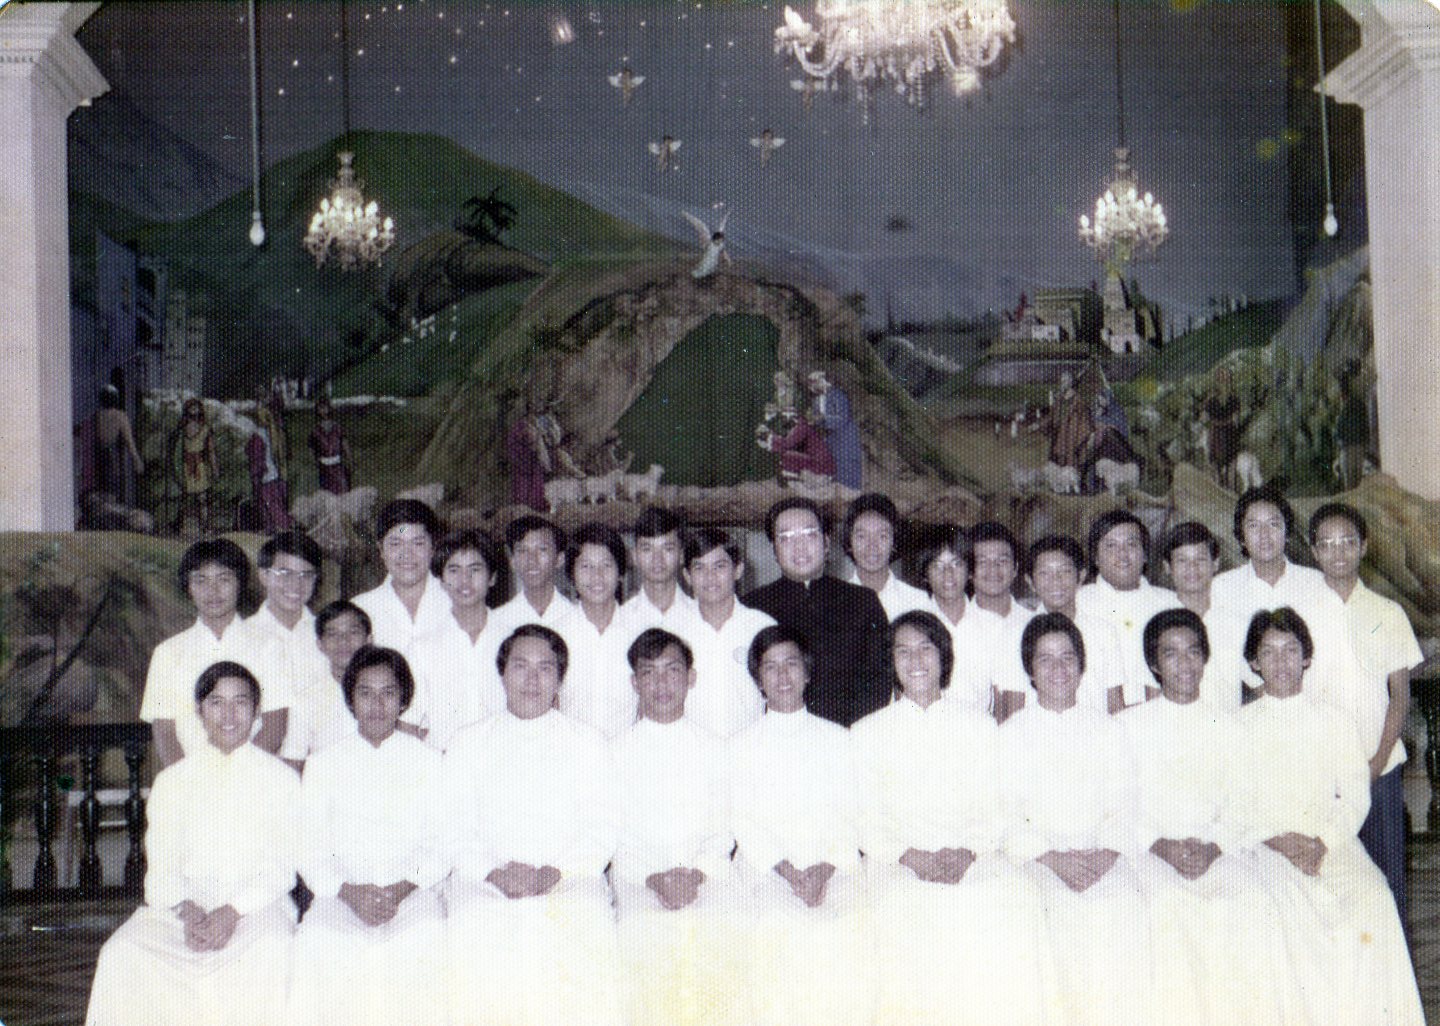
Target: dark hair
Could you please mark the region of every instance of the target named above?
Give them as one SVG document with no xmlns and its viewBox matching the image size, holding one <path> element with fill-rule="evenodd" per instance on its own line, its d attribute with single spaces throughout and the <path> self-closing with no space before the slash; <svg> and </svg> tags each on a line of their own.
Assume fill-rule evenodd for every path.
<svg viewBox="0 0 1440 1026">
<path fill-rule="evenodd" d="M 687 642 L 679 636 L 660 628 L 649 628 L 637 636 L 627 651 L 627 659 L 632 670 L 638 673 L 638 663 L 643 660 L 653 660 L 659 658 L 669 647 L 676 647 L 680 651 L 687 670 L 693 668 L 694 662 L 693 652 Z"/>
<path fill-rule="evenodd" d="M 1033 679 L 1033 666 L 1035 653 L 1039 640 L 1044 636 L 1055 633 L 1065 634 L 1071 640 L 1079 661 L 1079 668 L 1083 675 L 1086 663 L 1086 656 L 1083 638 L 1078 628 L 1070 618 L 1062 613 L 1051 612 L 1038 614 L 1029 621 L 1022 634 L 1021 643 L 1021 653 L 1022 665 L 1027 675 Z"/>
<path fill-rule="evenodd" d="M 1314 656 L 1314 642 L 1308 626 L 1298 612 L 1289 606 L 1271 610 L 1261 610 L 1254 615 L 1247 631 L 1244 646 L 1244 657 L 1248 663 L 1255 663 L 1263 636 L 1270 630 L 1293 635 L 1300 641 L 1304 658 L 1309 661 Z"/>
<path fill-rule="evenodd" d="M 616 600 L 623 596 L 624 581 L 628 568 L 628 553 L 623 539 L 616 530 L 604 524 L 592 522 L 582 525 L 571 536 L 569 545 L 564 554 L 565 573 L 574 581 L 574 566 L 584 545 L 596 545 L 608 550 L 617 566 Z"/>
<path fill-rule="evenodd" d="M 803 634 L 791 627 L 775 624 L 763 628 L 755 634 L 748 651 L 747 667 L 752 678 L 758 686 L 760 682 L 759 673 L 761 661 L 768 650 L 781 644 L 788 642 L 796 645 L 802 657 L 807 676 L 813 676 L 814 659 L 809 643 Z"/>
<path fill-rule="evenodd" d="M 1158 648 L 1161 636 L 1169 629 L 1189 629 L 1196 634 L 1207 664 L 1212 654 L 1207 630 L 1200 616 L 1188 608 L 1174 608 L 1159 612 L 1146 623 L 1142 638 L 1144 658 L 1156 681 L 1160 682 L 1158 667 Z"/>
<path fill-rule="evenodd" d="M 100 390 L 98 400 L 99 407 L 103 409 L 124 409 L 124 401 L 118 388 L 112 384 L 105 384 Z"/>
<path fill-rule="evenodd" d="M 1046 553 L 1059 552 L 1070 560 L 1079 576 L 1083 576 L 1086 569 L 1085 554 L 1079 542 L 1070 536 L 1057 534 L 1049 534 L 1032 543 L 1026 555 L 1024 573 L 1031 576 L 1039 557 Z"/>
<path fill-rule="evenodd" d="M 268 569 L 272 567 L 277 554 L 285 554 L 304 560 L 316 571 L 316 585 L 319 587 L 323 561 L 323 553 L 319 545 L 306 533 L 297 529 L 291 529 L 279 533 L 267 539 L 261 546 L 257 553 L 256 564 L 259 569 Z"/>
<path fill-rule="evenodd" d="M 1018 570 L 1022 558 L 1016 537 L 1010 529 L 996 520 L 978 522 L 969 532 L 969 544 L 972 551 L 979 543 L 998 541 L 1007 544 Z M 973 572 L 973 554 L 971 561 Z"/>
<path fill-rule="evenodd" d="M 926 590 L 930 591 L 928 572 L 931 565 L 945 551 L 953 552 L 962 559 L 966 567 L 967 578 L 973 575 L 974 565 L 973 551 L 964 528 L 946 525 L 938 531 L 930 530 L 926 539 L 916 551 L 911 562 L 912 571 L 910 576 Z"/>
<path fill-rule="evenodd" d="M 1243 522 L 1250 507 L 1261 502 L 1270 503 L 1278 509 L 1284 521 L 1287 540 L 1294 531 L 1296 522 L 1295 512 L 1277 482 L 1272 481 L 1246 490 L 1239 498 L 1235 508 L 1233 522 L 1233 534 L 1239 544 L 1242 556 L 1249 558 L 1249 553 L 1245 545 L 1243 534 Z"/>
<path fill-rule="evenodd" d="M 432 543 L 441 533 L 440 522 L 432 507 L 417 499 L 394 499 L 381 508 L 377 516 L 375 533 L 376 541 L 382 543 L 389 532 L 400 525 L 413 524 L 421 526 L 427 533 Z"/>
<path fill-rule="evenodd" d="M 1340 518 L 1347 520 L 1354 528 L 1357 535 L 1362 543 L 1368 540 L 1368 525 L 1366 519 L 1358 509 L 1346 503 L 1328 502 L 1316 509 L 1309 521 L 1308 527 L 1309 539 L 1313 546 L 1319 526 L 1327 519 Z"/>
<path fill-rule="evenodd" d="M 900 696 L 903 690 L 894 666 L 893 651 L 899 629 L 906 627 L 919 631 L 940 653 L 940 689 L 945 689 L 950 686 L 954 666 L 955 656 L 952 636 L 947 628 L 933 613 L 923 610 L 910 610 L 897 617 L 889 626 L 887 647 L 892 653 L 890 665 L 894 694 Z"/>
<path fill-rule="evenodd" d="M 396 649 L 368 644 L 356 651 L 346 668 L 342 678 L 341 685 L 346 706 L 354 712 L 354 693 L 360 673 L 367 669 L 381 666 L 388 667 L 401 689 L 401 711 L 408 709 L 414 697 L 415 683 L 412 671 L 405 657 Z"/>
<path fill-rule="evenodd" d="M 814 515 L 823 534 L 828 534 L 831 526 L 828 517 L 817 502 L 807 497 L 792 495 L 773 503 L 766 514 L 765 525 L 767 539 L 773 544 L 775 540 L 775 525 L 780 515 L 791 510 L 798 509 L 807 510 Z"/>
<path fill-rule="evenodd" d="M 551 628 L 535 623 L 526 623 L 515 629 L 499 646 L 496 659 L 497 668 L 502 676 L 514 646 L 517 641 L 527 638 L 537 638 L 546 642 L 552 650 L 558 665 L 559 677 L 563 682 L 569 663 L 569 650 L 562 636 Z"/>
<path fill-rule="evenodd" d="M 189 597 L 189 579 L 192 573 L 207 564 L 215 564 L 231 571 L 236 577 L 239 587 L 237 605 L 242 611 L 251 607 L 253 595 L 250 562 L 244 550 L 235 542 L 227 538 L 211 538 L 200 540 L 189 546 L 182 555 L 178 569 L 177 576 L 182 593 Z"/>
<path fill-rule="evenodd" d="M 317 638 L 323 635 L 326 628 L 339 617 L 348 613 L 356 617 L 364 628 L 368 637 L 373 634 L 373 625 L 369 616 L 362 608 L 348 600 L 337 600 L 329 603 L 316 614 L 314 626 Z"/>
<path fill-rule="evenodd" d="M 1220 555 L 1219 543 L 1211 531 L 1204 525 L 1196 521 L 1186 521 L 1174 527 L 1166 536 L 1160 548 L 1159 554 L 1162 560 L 1168 562 L 1177 548 L 1197 544 L 1206 544 L 1213 560 Z"/>
<path fill-rule="evenodd" d="M 1135 526 L 1139 532 L 1145 563 L 1149 561 L 1151 542 L 1150 532 L 1142 520 L 1129 510 L 1121 509 L 1112 509 L 1103 513 L 1092 522 L 1089 530 L 1087 542 L 1087 553 L 1090 566 L 1096 567 L 1096 556 L 1100 543 L 1106 535 L 1117 527 L 1128 524 Z"/>
<path fill-rule="evenodd" d="M 739 546 L 727 532 L 719 528 L 706 526 L 687 531 L 683 538 L 683 565 L 687 570 L 694 561 L 707 555 L 717 548 L 723 548 L 732 563 L 739 565 L 742 559 L 742 554 Z"/>
<path fill-rule="evenodd" d="M 685 520 L 681 515 L 663 507 L 647 506 L 636 519 L 632 532 L 635 539 L 660 537 L 672 533 L 679 534 L 685 528 Z"/>
<path fill-rule="evenodd" d="M 871 492 L 860 495 L 851 502 L 843 519 L 840 531 L 840 540 L 844 553 L 853 560 L 851 537 L 857 520 L 865 513 L 873 513 L 882 517 L 888 522 L 895 536 L 895 543 L 898 548 L 900 540 L 901 521 L 898 509 L 893 501 L 885 493 Z"/>
<path fill-rule="evenodd" d="M 223 660 L 212 664 L 202 671 L 196 683 L 194 692 L 197 705 L 202 702 L 214 691 L 220 680 L 228 678 L 242 679 L 247 685 L 258 714 L 261 697 L 261 689 L 258 680 L 250 669 L 237 661 Z"/>
<path fill-rule="evenodd" d="M 505 530 L 504 539 L 505 547 L 512 551 L 524 537 L 535 531 L 548 531 L 551 535 L 552 541 L 558 553 L 564 553 L 567 541 L 565 532 L 551 520 L 535 514 L 524 514 L 509 523 Z"/>
<path fill-rule="evenodd" d="M 487 532 L 479 529 L 448 530 L 435 544 L 430 565 L 431 573 L 438 578 L 443 576 L 444 567 L 457 553 L 470 550 L 479 554 L 494 582 L 486 595 L 486 605 L 493 608 L 509 597 L 509 566 L 499 545 Z"/>
</svg>

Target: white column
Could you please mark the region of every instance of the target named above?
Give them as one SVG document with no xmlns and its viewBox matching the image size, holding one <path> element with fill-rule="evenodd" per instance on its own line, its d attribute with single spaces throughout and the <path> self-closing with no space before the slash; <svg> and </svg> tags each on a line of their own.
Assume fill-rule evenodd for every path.
<svg viewBox="0 0 1440 1026">
<path fill-rule="evenodd" d="M 1440 8 L 1426 0 L 1340 0 L 1361 27 L 1362 45 L 1326 77 L 1327 90 L 1339 102 L 1359 104 L 1363 110 L 1381 463 L 1403 488 L 1429 499 L 1440 499 L 1440 356 Z"/>
<path fill-rule="evenodd" d="M 0 530 L 71 530 L 76 522 L 72 430 L 70 303 L 66 121 L 72 111 L 109 88 L 73 35 L 99 3 L 10 3 L 0 13 L 0 215 L 0 378 L 5 396 L 0 403 Z"/>
</svg>

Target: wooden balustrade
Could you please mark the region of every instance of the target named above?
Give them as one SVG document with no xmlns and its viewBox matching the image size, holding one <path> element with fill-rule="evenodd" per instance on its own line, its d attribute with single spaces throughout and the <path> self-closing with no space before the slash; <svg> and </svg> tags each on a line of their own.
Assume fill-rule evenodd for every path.
<svg viewBox="0 0 1440 1026">
<path fill-rule="evenodd" d="M 15 868 L 9 862 L 13 846 L 8 840 L 0 850 L 0 897 L 50 899 L 73 896 L 90 898 L 109 892 L 141 894 L 146 865 L 143 843 L 145 824 L 145 804 L 140 771 L 152 737 L 149 723 L 138 723 L 64 724 L 0 728 L 0 829 L 7 839 L 13 836 L 13 823 L 20 813 L 13 791 L 16 763 L 29 763 L 35 768 L 33 816 L 38 847 L 29 888 L 12 886 Z M 128 770 L 127 788 L 118 790 L 129 844 L 122 882 L 105 883 L 98 849 L 102 807 L 101 794 L 116 794 L 117 790 L 101 789 L 98 778 L 101 758 L 107 750 L 120 750 Z M 74 803 L 82 840 L 76 886 L 61 888 L 55 850 L 55 824 L 65 818 L 64 805 Z M 78 801 L 60 790 L 56 768 L 72 754 L 79 762 Z"/>
</svg>

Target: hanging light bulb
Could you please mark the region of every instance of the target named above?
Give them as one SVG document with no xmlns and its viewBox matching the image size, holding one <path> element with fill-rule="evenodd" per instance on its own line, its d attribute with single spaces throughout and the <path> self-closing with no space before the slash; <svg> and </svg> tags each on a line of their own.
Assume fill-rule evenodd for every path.
<svg viewBox="0 0 1440 1026">
<path fill-rule="evenodd" d="M 252 211 L 252 222 L 249 232 L 249 239 L 253 246 L 260 247 L 264 243 L 266 236 L 261 209 L 260 186 L 260 135 L 258 90 L 256 9 L 255 0 L 249 0 L 249 22 L 251 109 L 252 189 L 253 202 Z"/>
<path fill-rule="evenodd" d="M 264 244 L 266 237 L 266 233 L 261 212 L 258 208 L 252 211 L 252 224 L 249 231 L 249 238 L 252 245 L 258 247 Z"/>
</svg>

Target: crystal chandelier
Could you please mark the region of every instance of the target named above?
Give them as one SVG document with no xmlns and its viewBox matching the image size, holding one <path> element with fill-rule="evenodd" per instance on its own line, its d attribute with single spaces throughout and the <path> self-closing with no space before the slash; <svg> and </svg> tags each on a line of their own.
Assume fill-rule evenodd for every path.
<svg viewBox="0 0 1440 1026">
<path fill-rule="evenodd" d="M 1141 195 L 1129 162 L 1129 149 L 1122 146 L 1116 148 L 1115 176 L 1103 195 L 1096 201 L 1093 221 L 1088 215 L 1081 215 L 1079 219 L 1079 233 L 1082 240 L 1094 250 L 1107 267 L 1121 268 L 1142 253 L 1151 252 L 1167 238 L 1169 231 L 1162 205 L 1148 192 Z"/>
<path fill-rule="evenodd" d="M 332 252 L 341 270 L 353 270 L 364 264 L 378 265 L 381 257 L 394 241 L 394 226 L 391 217 L 382 217 L 374 199 L 366 203 L 362 191 L 363 182 L 356 178 L 352 165 L 354 152 L 342 151 L 337 154 L 340 164 L 338 176 L 330 182 L 331 195 L 322 199 L 312 218 L 303 243 L 315 260 L 317 267 L 324 266 Z"/>
<path fill-rule="evenodd" d="M 1156 201 L 1150 192 L 1141 193 L 1129 161 L 1130 151 L 1126 144 L 1124 108 L 1119 0 L 1114 1 L 1115 33 L 1116 104 L 1118 139 L 1114 177 L 1095 205 L 1094 219 L 1082 214 L 1079 219 L 1079 237 L 1095 251 L 1110 273 L 1119 275 L 1135 257 L 1154 251 L 1168 236 L 1169 231 L 1162 205 Z"/>
<path fill-rule="evenodd" d="M 1015 41 L 1015 26 L 1004 0 L 816 0 L 816 28 L 787 5 L 784 25 L 775 31 L 775 53 L 792 55 L 806 73 L 829 90 L 842 72 L 850 75 L 867 116 L 870 94 L 876 87 L 890 85 L 916 107 L 925 107 L 930 79 L 944 76 L 958 96 L 979 88 L 980 70 L 996 62 L 1005 43 Z"/>
<path fill-rule="evenodd" d="M 394 224 L 390 217 L 382 217 L 374 199 L 367 203 L 363 195 L 363 181 L 356 178 L 352 165 L 355 153 L 347 149 L 337 153 L 340 166 L 337 176 L 329 182 L 330 195 L 321 199 L 304 238 L 304 246 L 315 260 L 317 267 L 323 267 L 332 254 L 341 271 L 351 271 L 365 265 L 378 265 L 381 257 L 394 242 Z M 347 142 L 351 135 L 349 69 L 348 8 L 345 0 L 341 0 L 340 36 L 342 83 L 343 137 Z"/>
</svg>

